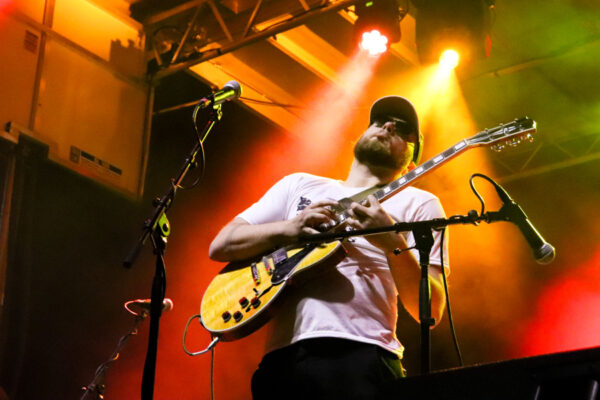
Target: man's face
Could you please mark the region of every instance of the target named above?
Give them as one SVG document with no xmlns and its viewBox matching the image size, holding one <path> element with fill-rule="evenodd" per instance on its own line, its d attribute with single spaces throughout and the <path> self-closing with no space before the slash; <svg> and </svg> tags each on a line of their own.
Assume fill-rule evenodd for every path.
<svg viewBox="0 0 600 400">
<path fill-rule="evenodd" d="M 412 159 L 414 150 L 414 144 L 417 140 L 417 134 L 402 120 L 398 118 L 390 116 L 375 117 L 373 124 L 368 127 L 356 144 L 354 148 L 354 153 L 357 160 L 362 163 L 370 166 L 387 168 L 398 172 L 404 170 L 408 165 Z"/>
</svg>

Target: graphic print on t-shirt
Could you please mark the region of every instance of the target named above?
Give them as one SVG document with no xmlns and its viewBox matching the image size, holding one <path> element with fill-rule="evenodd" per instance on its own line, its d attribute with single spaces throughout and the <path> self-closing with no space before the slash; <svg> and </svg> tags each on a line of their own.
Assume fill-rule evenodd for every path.
<svg viewBox="0 0 600 400">
<path fill-rule="evenodd" d="M 301 196 L 297 207 L 297 212 L 304 210 L 306 207 L 312 203 L 310 199 L 306 198 Z"/>
</svg>

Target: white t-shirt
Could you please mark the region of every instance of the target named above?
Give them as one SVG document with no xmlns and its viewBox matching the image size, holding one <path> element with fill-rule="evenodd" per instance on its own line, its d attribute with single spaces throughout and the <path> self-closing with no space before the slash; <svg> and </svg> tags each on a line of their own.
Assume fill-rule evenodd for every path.
<svg viewBox="0 0 600 400">
<path fill-rule="evenodd" d="M 268 352 L 303 339 L 322 337 L 334 337 L 375 344 L 402 356 L 403 348 L 395 334 L 397 314 L 397 293 L 384 253 L 362 237 L 356 237 L 343 244 L 349 254 L 333 268 L 326 268 L 322 274 L 301 285 L 286 288 L 283 302 L 271 322 L 272 331 L 267 344 Z M 259 201 L 237 216 L 252 224 L 260 224 L 290 219 L 294 217 L 309 204 L 325 199 L 338 200 L 358 193 L 368 188 L 345 187 L 340 181 L 297 172 L 278 181 Z M 412 187 L 408 187 L 381 204 L 390 216 L 401 223 L 444 217 L 444 213 L 438 198 L 428 192 Z M 440 231 L 433 234 L 435 241 L 430 257 L 430 265 L 440 265 Z M 403 233 L 409 247 L 414 245 L 413 234 Z M 445 244 L 444 265 L 448 267 L 447 248 Z M 417 258 L 419 252 L 412 250 Z"/>
</svg>

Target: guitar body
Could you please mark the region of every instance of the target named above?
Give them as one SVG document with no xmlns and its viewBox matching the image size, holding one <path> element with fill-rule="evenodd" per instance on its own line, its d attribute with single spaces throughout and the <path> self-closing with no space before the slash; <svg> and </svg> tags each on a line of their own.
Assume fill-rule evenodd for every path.
<svg viewBox="0 0 600 400">
<path fill-rule="evenodd" d="M 250 334 L 265 324 L 276 310 L 277 301 L 283 293 L 286 286 L 293 282 L 304 281 L 317 274 L 330 265 L 336 264 L 347 254 L 340 241 L 319 245 L 307 245 L 303 247 L 282 250 L 261 258 L 227 264 L 212 281 L 204 294 L 201 304 L 201 320 L 204 327 L 213 335 L 224 341 L 235 340 Z"/>
</svg>

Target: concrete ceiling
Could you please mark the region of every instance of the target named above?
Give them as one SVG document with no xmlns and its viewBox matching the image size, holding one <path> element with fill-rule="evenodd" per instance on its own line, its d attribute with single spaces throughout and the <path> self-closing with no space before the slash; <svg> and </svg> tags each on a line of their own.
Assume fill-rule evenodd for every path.
<svg viewBox="0 0 600 400">
<path fill-rule="evenodd" d="M 355 16 L 348 8 L 354 1 L 288 0 L 226 0 L 219 2 L 212 0 L 165 2 L 145 0 L 131 3 L 131 15 L 145 25 L 154 80 L 181 70 L 186 70 L 217 88 L 233 78 L 243 84 L 245 105 L 287 130 L 299 119 L 297 108 L 307 88 L 326 82 L 337 83 L 337 71 L 347 63 L 353 51 L 352 35 Z M 493 159 L 501 176 L 508 180 L 590 161 L 600 158 L 600 80 L 597 75 L 600 57 L 600 3 L 594 0 L 532 1 L 497 0 L 491 33 L 492 49 L 490 57 L 458 72 L 461 88 L 476 126 L 492 127 L 507 119 L 527 114 L 536 119 L 543 134 L 535 144 Z M 401 70 L 419 65 L 414 36 L 415 10 L 409 0 L 400 2 L 406 14 L 401 24 L 403 35 L 401 42 L 395 44 L 376 76 L 374 86 L 383 86 L 390 70 Z"/>
</svg>

